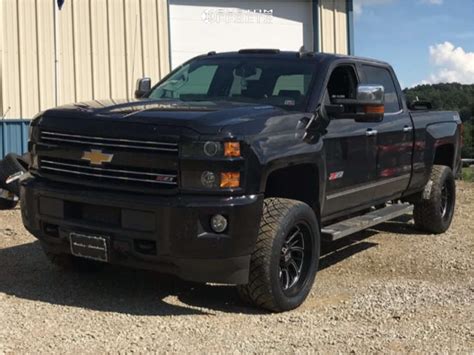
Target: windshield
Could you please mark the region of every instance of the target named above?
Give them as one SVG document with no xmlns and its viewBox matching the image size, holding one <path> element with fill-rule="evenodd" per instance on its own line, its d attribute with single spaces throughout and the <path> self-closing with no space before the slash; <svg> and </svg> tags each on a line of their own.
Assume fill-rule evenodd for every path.
<svg viewBox="0 0 474 355">
<path fill-rule="evenodd" d="M 155 99 L 189 101 L 212 101 L 243 102 L 278 106 L 288 110 L 303 110 L 306 104 L 315 70 L 314 62 L 293 59 L 277 58 L 201 58 L 188 63 L 176 70 L 169 78 L 153 89 L 148 98 Z"/>
</svg>

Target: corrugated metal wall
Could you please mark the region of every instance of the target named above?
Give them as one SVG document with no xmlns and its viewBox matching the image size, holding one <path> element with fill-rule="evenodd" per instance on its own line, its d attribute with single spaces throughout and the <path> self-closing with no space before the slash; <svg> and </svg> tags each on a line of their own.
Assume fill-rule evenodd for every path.
<svg viewBox="0 0 474 355">
<path fill-rule="evenodd" d="M 61 11 L 55 10 L 55 0 L 0 0 L 0 117 L 13 118 L 30 118 L 40 111 L 60 104 L 93 99 L 131 97 L 133 93 L 136 79 L 143 76 L 150 76 L 155 82 L 169 71 L 168 15 L 167 0 L 66 0 Z M 58 61 L 55 68 L 56 57 Z"/>
<path fill-rule="evenodd" d="M 319 18 L 320 28 L 320 51 L 328 53 L 348 54 L 348 25 L 347 0 L 320 0 Z"/>
<path fill-rule="evenodd" d="M 22 120 L 17 119 L 11 120 L 0 121 L 0 159 L 10 152 L 21 154 L 25 153 L 27 151 L 28 137 L 28 132 L 30 120 Z"/>
</svg>

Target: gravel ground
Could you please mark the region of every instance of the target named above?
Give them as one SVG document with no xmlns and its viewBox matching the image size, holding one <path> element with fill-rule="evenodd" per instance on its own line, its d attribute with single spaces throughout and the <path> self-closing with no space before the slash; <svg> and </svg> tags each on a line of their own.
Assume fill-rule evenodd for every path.
<svg viewBox="0 0 474 355">
<path fill-rule="evenodd" d="M 442 236 L 421 235 L 414 229 L 409 218 L 388 223 L 324 247 L 321 268 L 310 296 L 304 305 L 297 310 L 283 314 L 270 314 L 244 306 L 238 299 L 233 287 L 209 285 L 198 286 L 153 273 L 110 267 L 101 273 L 93 275 L 63 273 L 51 266 L 43 255 L 37 242 L 22 228 L 19 210 L 0 212 L 0 353 L 16 352 L 41 353 L 49 352 L 74 353 L 167 351 L 172 352 L 309 352 L 455 352 L 474 353 L 474 275 L 472 262 L 474 258 L 474 184 L 459 182 L 457 212 L 451 229 Z"/>
</svg>

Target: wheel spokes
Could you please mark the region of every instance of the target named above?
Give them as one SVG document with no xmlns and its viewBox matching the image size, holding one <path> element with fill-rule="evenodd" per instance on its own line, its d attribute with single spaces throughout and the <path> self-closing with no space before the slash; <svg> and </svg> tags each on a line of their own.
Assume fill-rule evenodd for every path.
<svg viewBox="0 0 474 355">
<path fill-rule="evenodd" d="M 446 213 L 447 215 L 449 200 L 449 194 L 448 187 L 445 185 L 444 185 L 441 192 L 441 197 L 440 212 L 442 217 L 445 217 Z"/>
<path fill-rule="evenodd" d="M 296 230 L 288 239 L 285 244 L 290 245 L 291 245 L 291 244 L 293 240 L 297 236 L 301 233 L 300 229 L 297 225 L 296 227 Z"/>
<path fill-rule="evenodd" d="M 290 274 L 288 269 L 286 268 L 280 268 L 280 279 L 283 289 L 283 290 L 287 290 L 290 286 Z"/>
<path fill-rule="evenodd" d="M 297 224 L 291 229 L 282 245 L 280 256 L 280 262 L 279 275 L 281 288 L 285 291 L 297 286 L 305 276 L 303 276 L 304 270 L 304 266 L 306 262 L 310 262 L 307 257 L 312 253 L 307 254 L 306 245 L 308 241 L 308 232 L 309 232 L 305 226 L 301 224 Z"/>
</svg>

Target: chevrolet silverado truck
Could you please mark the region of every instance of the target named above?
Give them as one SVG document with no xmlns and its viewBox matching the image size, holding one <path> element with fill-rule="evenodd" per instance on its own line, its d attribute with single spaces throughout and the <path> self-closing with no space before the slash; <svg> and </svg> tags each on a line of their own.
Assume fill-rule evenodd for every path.
<svg viewBox="0 0 474 355">
<path fill-rule="evenodd" d="M 173 274 L 190 281 L 234 284 L 243 300 L 276 313 L 296 308 L 305 300 L 315 280 L 322 240 L 334 240 L 413 211 L 415 227 L 432 234 L 443 233 L 449 228 L 455 207 L 455 173 L 460 166 L 461 122 L 456 112 L 432 112 L 422 105 L 407 105 L 392 67 L 384 62 L 362 58 L 306 52 L 251 49 L 228 53 L 211 52 L 186 62 L 153 87 L 149 78 L 138 79 L 134 100 L 99 100 L 54 108 L 38 114 L 31 123 L 29 149 L 31 156 L 28 176 L 21 183 L 21 209 L 24 226 L 40 241 L 46 255 L 55 264 L 67 269 L 96 270 L 109 263 Z"/>
</svg>

